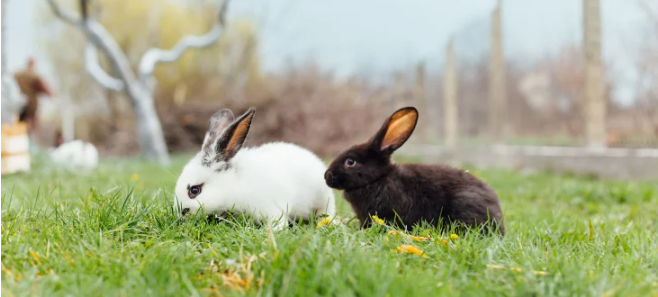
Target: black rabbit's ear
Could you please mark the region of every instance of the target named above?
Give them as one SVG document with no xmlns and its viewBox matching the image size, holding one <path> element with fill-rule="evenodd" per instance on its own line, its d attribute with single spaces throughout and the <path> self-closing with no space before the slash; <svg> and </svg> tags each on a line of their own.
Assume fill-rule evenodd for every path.
<svg viewBox="0 0 658 297">
<path fill-rule="evenodd" d="M 237 153 L 244 143 L 250 128 L 251 123 L 256 111 L 254 108 L 250 108 L 247 112 L 227 127 L 218 140 L 215 148 L 216 154 L 222 159 L 226 161 L 231 159 Z"/>
<path fill-rule="evenodd" d="M 390 117 L 386 120 L 371 142 L 372 148 L 386 154 L 391 154 L 405 143 L 412 134 L 416 126 L 418 119 L 418 111 L 413 107 L 406 107 L 397 111 Z"/>
</svg>

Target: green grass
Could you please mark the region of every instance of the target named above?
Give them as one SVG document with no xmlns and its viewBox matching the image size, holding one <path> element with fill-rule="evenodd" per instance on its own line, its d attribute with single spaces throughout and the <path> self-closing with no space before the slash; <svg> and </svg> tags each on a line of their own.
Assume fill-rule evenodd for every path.
<svg viewBox="0 0 658 297">
<path fill-rule="evenodd" d="M 522 175 L 507 171 L 473 171 L 493 186 L 500 195 L 505 214 L 507 235 L 503 238 L 465 234 L 454 240 L 434 230 L 419 228 L 408 233 L 432 236 L 430 240 L 419 242 L 387 235 L 384 225 L 362 232 L 354 222 L 317 228 L 307 225 L 272 233 L 245 220 L 211 223 L 199 218 L 181 221 L 172 212 L 171 191 L 185 158 L 177 157 L 174 166 L 166 170 L 134 159 L 105 161 L 97 172 L 79 176 L 54 170 L 46 163 L 36 164 L 33 173 L 2 177 L 2 296 L 190 296 L 224 295 L 285 296 L 655 296 L 658 292 L 658 183 L 640 182 L 609 182 L 546 174 Z M 411 244 L 422 250 L 428 258 L 391 252 L 402 244 Z M 349 218 L 352 214 L 348 205 L 338 196 L 340 216 Z"/>
</svg>

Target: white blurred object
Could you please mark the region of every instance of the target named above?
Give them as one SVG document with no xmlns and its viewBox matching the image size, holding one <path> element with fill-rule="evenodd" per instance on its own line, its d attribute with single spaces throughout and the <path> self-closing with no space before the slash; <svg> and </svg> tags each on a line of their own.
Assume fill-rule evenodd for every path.
<svg viewBox="0 0 658 297">
<path fill-rule="evenodd" d="M 9 75 L 2 76 L 2 93 L 3 93 L 1 105 L 1 109 L 2 123 L 6 123 L 11 124 L 17 122 L 19 114 L 21 109 L 27 102 L 26 98 L 21 92 L 19 87 L 16 81 L 13 76 Z"/>
<path fill-rule="evenodd" d="M 524 76 L 521 80 L 518 87 L 519 90 L 525 98 L 528 103 L 534 110 L 541 111 L 546 111 L 555 102 L 551 97 L 550 87 L 552 83 L 550 75 L 547 72 L 535 71 Z"/>
<path fill-rule="evenodd" d="M 30 172 L 30 154 L 21 154 L 19 155 L 13 155 L 2 157 L 2 175 L 6 174 L 20 172 Z"/>
<path fill-rule="evenodd" d="M 68 169 L 93 169 L 97 167 L 99 158 L 98 155 L 98 150 L 92 144 L 78 140 L 68 142 L 64 143 L 58 147 L 50 150 L 49 154 L 52 161 L 61 166 Z"/>
</svg>

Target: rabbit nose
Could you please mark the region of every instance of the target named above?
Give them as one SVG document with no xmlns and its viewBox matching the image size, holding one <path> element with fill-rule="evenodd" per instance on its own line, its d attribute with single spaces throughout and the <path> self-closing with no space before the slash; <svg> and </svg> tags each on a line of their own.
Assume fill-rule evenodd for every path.
<svg viewBox="0 0 658 297">
<path fill-rule="evenodd" d="M 182 211 L 182 215 L 184 216 L 190 212 L 190 208 L 184 208 Z"/>
<path fill-rule="evenodd" d="M 333 175 L 330 171 L 326 171 L 324 177 L 326 182 L 329 183 L 333 181 Z"/>
</svg>

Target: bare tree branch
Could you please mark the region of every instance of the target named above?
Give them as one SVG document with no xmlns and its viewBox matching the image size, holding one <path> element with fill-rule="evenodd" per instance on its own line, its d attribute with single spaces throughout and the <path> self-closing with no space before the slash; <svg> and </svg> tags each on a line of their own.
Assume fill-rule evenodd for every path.
<svg viewBox="0 0 658 297">
<path fill-rule="evenodd" d="M 157 64 L 163 62 L 173 62 L 179 59 L 182 54 L 189 48 L 202 48 L 210 45 L 214 43 L 220 38 L 222 29 L 225 27 L 225 18 L 229 0 L 223 0 L 219 11 L 218 12 L 218 18 L 217 22 L 210 31 L 203 35 L 199 36 L 187 36 L 182 39 L 170 50 L 164 50 L 156 48 L 149 49 L 140 60 L 139 71 L 140 80 L 145 83 L 149 82 L 151 76 L 154 71 Z"/>
<path fill-rule="evenodd" d="M 123 91 L 130 98 L 137 119 L 136 128 L 142 154 L 156 160 L 162 164 L 169 164 L 169 159 L 168 152 L 161 125 L 155 109 L 153 98 L 153 90 L 148 85 L 142 84 L 138 81 L 127 57 L 116 41 L 103 25 L 96 21 L 88 17 L 87 0 L 80 0 L 81 8 L 81 14 L 84 18 L 81 22 L 81 27 L 85 33 L 89 42 L 102 51 L 108 58 L 118 79 L 123 82 Z"/>
<path fill-rule="evenodd" d="M 94 20 L 90 19 L 86 19 L 84 27 L 88 40 L 101 50 L 104 54 L 108 56 L 114 70 L 118 78 L 128 83 L 133 83 L 136 79 L 131 67 L 129 61 L 116 41 L 106 29 L 100 24 Z M 130 92 L 127 88 L 126 91 Z"/>
<path fill-rule="evenodd" d="M 73 13 L 63 10 L 52 0 L 47 0 L 54 14 L 64 21 L 77 26 L 86 34 L 88 44 L 85 50 L 86 69 L 95 81 L 104 87 L 116 91 L 121 90 L 130 98 L 137 119 L 136 128 L 142 154 L 157 160 L 162 164 L 169 163 L 167 148 L 161 125 L 156 112 L 153 97 L 152 73 L 156 64 L 160 62 L 172 62 L 178 59 L 186 49 L 205 47 L 215 42 L 220 38 L 222 30 L 225 26 L 225 15 L 227 10 L 228 0 L 223 1 L 218 14 L 218 21 L 209 32 L 201 36 L 190 36 L 184 38 L 170 50 L 151 49 L 142 58 L 140 65 L 140 80 L 131 68 L 129 60 L 116 41 L 104 26 L 89 16 L 89 0 L 79 0 L 80 18 L 76 17 Z M 99 65 L 97 49 L 102 51 L 107 57 L 113 68 L 116 78 L 107 74 Z"/>
<path fill-rule="evenodd" d="M 79 7 L 80 11 L 81 19 L 84 20 L 88 19 L 88 1 L 86 0 L 79 0 Z"/>
<path fill-rule="evenodd" d="M 131 69 L 130 64 L 124 53 L 109 32 L 100 24 L 93 19 L 85 18 L 77 18 L 74 13 L 61 8 L 54 0 L 47 0 L 53 13 L 61 19 L 71 24 L 81 27 L 90 42 L 100 49 L 104 54 L 108 56 L 114 70 L 121 80 L 130 82 L 135 80 L 135 76 Z M 88 0 L 80 0 L 80 6 L 81 14 L 86 16 Z M 125 91 L 130 92 L 127 88 Z"/>
<path fill-rule="evenodd" d="M 102 69 L 99 62 L 97 50 L 92 43 L 88 42 L 85 48 L 85 67 L 88 74 L 99 84 L 105 88 L 115 91 L 121 91 L 125 88 L 125 84 L 122 80 L 115 78 L 111 76 Z"/>
<path fill-rule="evenodd" d="M 55 3 L 55 0 L 47 0 L 52 12 L 59 18 L 64 21 L 72 25 L 79 25 L 81 24 L 81 20 L 72 12 L 67 10 L 62 9 L 59 5 Z"/>
</svg>

